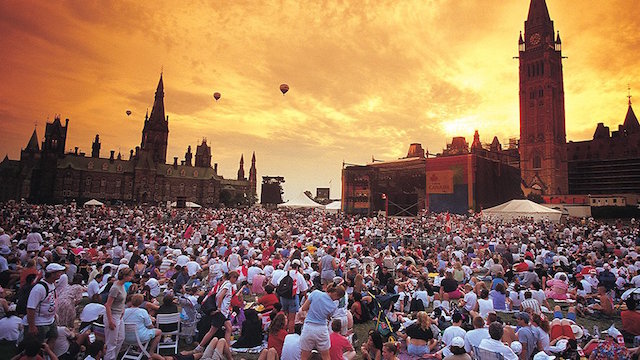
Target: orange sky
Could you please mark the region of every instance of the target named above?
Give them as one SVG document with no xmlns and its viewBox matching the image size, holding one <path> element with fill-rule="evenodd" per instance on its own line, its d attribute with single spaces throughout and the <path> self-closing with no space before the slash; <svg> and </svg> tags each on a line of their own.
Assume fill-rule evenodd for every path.
<svg viewBox="0 0 640 360">
<path fill-rule="evenodd" d="M 92 139 L 98 132 L 102 140 L 102 157 L 112 149 L 124 154 L 140 143 L 143 115 L 151 106 L 160 71 L 164 67 L 165 105 L 170 123 L 168 161 L 207 137 L 222 176 L 235 177 L 241 152 L 248 160 L 255 149 L 259 175 L 282 175 L 286 178 L 285 198 L 293 198 L 298 191 L 331 185 L 332 197 L 340 197 L 340 171 L 342 162 L 365 164 L 374 158 L 388 160 L 405 156 L 410 142 L 419 142 L 431 152 L 439 152 L 454 134 L 471 139 L 475 128 L 486 143 L 496 134 L 503 144 L 519 134 L 518 87 L 517 38 L 528 12 L 529 0 L 303 1 L 95 1 L 0 1 L 0 154 L 16 159 L 29 138 L 36 121 L 40 141 L 46 119 L 58 114 L 70 119 L 67 148 L 78 147 L 89 154 Z M 617 129 L 626 114 L 627 83 L 640 100 L 640 36 L 637 18 L 640 2 L 633 0 L 547 0 L 548 8 L 563 41 L 567 135 L 569 140 L 590 139 L 598 121 Z M 284 98 L 277 87 L 284 82 L 291 86 Z M 211 95 L 220 91 L 223 97 L 215 104 Z"/>
</svg>

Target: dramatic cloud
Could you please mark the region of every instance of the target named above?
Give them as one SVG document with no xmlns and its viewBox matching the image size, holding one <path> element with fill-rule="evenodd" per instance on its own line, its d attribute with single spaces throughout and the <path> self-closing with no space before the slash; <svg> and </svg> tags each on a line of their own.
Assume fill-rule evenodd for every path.
<svg viewBox="0 0 640 360">
<path fill-rule="evenodd" d="M 94 135 L 99 132 L 105 155 L 111 148 L 124 154 L 139 144 L 144 114 L 151 106 L 160 71 L 164 68 L 165 104 L 170 126 L 168 159 L 183 156 L 188 145 L 195 146 L 205 137 L 212 146 L 214 160 L 225 177 L 234 177 L 241 153 L 247 161 L 255 150 L 259 175 L 283 175 L 287 197 L 331 183 L 333 197 L 339 196 L 341 162 L 366 164 L 372 158 L 387 160 L 405 156 L 409 143 L 418 142 L 433 153 L 438 153 L 454 135 L 470 138 L 476 128 L 486 143 L 496 134 L 503 143 L 519 135 L 517 38 L 528 12 L 529 1 L 438 0 L 376 1 L 199 1 L 110 2 L 96 1 L 42 1 L 0 2 L 0 126 L 3 136 L 0 153 L 15 159 L 26 144 L 37 120 L 40 138 L 46 121 L 57 114 L 70 119 L 67 147 L 88 151 Z M 640 39 L 635 18 L 640 8 L 635 0 L 565 2 L 547 0 L 551 16 L 563 39 L 566 115 L 568 140 L 590 139 L 598 121 L 616 129 L 626 114 L 627 85 L 640 94 L 640 67 L 637 55 Z M 277 89 L 281 83 L 289 83 L 291 90 L 283 97 Z M 217 103 L 211 97 L 216 90 L 223 95 Z"/>
</svg>

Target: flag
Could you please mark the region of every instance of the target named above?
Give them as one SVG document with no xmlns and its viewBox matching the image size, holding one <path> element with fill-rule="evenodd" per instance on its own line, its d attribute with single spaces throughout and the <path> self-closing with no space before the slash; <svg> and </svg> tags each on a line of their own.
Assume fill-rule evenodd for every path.
<svg viewBox="0 0 640 360">
<path fill-rule="evenodd" d="M 186 230 L 184 234 L 184 238 L 189 239 L 190 239 L 194 231 L 192 226 L 190 225 L 189 225 Z"/>
</svg>

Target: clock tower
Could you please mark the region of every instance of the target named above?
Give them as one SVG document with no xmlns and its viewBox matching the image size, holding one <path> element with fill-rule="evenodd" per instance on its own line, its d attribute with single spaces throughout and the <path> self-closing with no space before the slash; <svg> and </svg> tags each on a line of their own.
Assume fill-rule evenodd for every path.
<svg viewBox="0 0 640 360">
<path fill-rule="evenodd" d="M 563 80 L 561 44 L 560 35 L 555 33 L 545 0 L 531 0 L 528 17 L 525 23 L 524 35 L 520 33 L 519 44 L 519 83 L 520 117 L 520 141 L 519 146 L 521 175 L 525 186 L 535 192 L 543 195 L 556 194 L 568 194 L 568 184 Z"/>
</svg>

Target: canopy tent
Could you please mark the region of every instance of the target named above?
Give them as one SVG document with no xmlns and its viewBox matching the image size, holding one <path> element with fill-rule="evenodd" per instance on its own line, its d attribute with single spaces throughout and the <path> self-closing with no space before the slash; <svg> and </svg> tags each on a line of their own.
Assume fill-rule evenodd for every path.
<svg viewBox="0 0 640 360">
<path fill-rule="evenodd" d="M 104 203 L 101 202 L 95 199 L 92 199 L 84 203 L 84 206 L 104 206 Z"/>
<path fill-rule="evenodd" d="M 548 220 L 555 222 L 559 221 L 562 215 L 561 211 L 552 209 L 528 200 L 512 200 L 497 206 L 482 210 L 483 218 L 499 219 L 509 221 L 519 218 L 529 218 L 535 221 Z"/>
<path fill-rule="evenodd" d="M 329 212 L 339 212 L 341 209 L 341 201 L 339 200 L 337 201 L 335 201 L 326 205 L 325 206 L 325 210 Z"/>
<path fill-rule="evenodd" d="M 319 209 L 324 208 L 324 206 L 315 202 L 312 200 L 302 192 L 297 195 L 297 197 L 288 201 L 284 203 L 278 204 L 278 208 L 315 208 Z"/>
<path fill-rule="evenodd" d="M 188 201 L 185 203 L 185 207 L 188 208 L 201 208 L 201 205 L 198 204 L 193 202 Z M 170 205 L 170 207 L 177 207 L 177 202 L 172 202 Z"/>
</svg>

